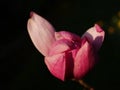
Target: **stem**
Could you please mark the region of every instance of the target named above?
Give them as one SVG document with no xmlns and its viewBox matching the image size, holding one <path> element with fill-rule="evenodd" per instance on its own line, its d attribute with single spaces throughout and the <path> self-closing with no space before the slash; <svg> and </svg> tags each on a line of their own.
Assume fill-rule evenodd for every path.
<svg viewBox="0 0 120 90">
<path fill-rule="evenodd" d="M 93 88 L 82 80 L 77 81 L 85 88 L 89 90 L 94 90 L 94 88 Z"/>
<path fill-rule="evenodd" d="M 84 90 L 93 90 L 95 89 L 82 80 L 78 80 L 72 79 L 77 82 L 84 87 Z"/>
</svg>

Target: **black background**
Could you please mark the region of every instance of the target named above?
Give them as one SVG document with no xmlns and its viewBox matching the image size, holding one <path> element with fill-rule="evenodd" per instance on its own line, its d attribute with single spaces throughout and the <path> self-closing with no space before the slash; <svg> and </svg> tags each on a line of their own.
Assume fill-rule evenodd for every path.
<svg viewBox="0 0 120 90">
<path fill-rule="evenodd" d="M 95 90 L 119 90 L 120 88 L 119 84 L 120 82 L 120 34 L 116 33 L 112 35 L 108 34 L 107 28 L 111 23 L 111 18 L 115 15 L 116 15 L 119 10 L 120 12 L 120 1 L 114 0 L 78 0 L 1 0 L 0 3 L 0 59 L 0 90 L 5 90 L 3 89 L 12 90 L 43 90 L 49 88 L 47 89 L 54 90 L 77 90 L 75 89 L 81 90 L 84 88 L 83 87 L 76 83 L 72 81 L 69 81 L 63 82 L 53 77 L 49 72 L 44 63 L 44 58 L 37 50 L 34 46 L 30 39 L 30 38 L 27 32 L 27 19 L 28 21 L 30 11 L 33 11 L 37 13 L 45 18 L 52 23 L 52 24 L 56 29 L 56 31 L 63 30 L 67 30 L 76 33 L 81 36 L 89 27 L 93 26 L 96 21 L 102 20 L 105 22 L 104 29 L 106 33 L 105 40 L 102 47 L 99 52 L 100 60 L 100 61 L 95 67 L 92 71 L 91 71 L 83 78 L 85 82 L 86 82 L 95 88 Z"/>
</svg>

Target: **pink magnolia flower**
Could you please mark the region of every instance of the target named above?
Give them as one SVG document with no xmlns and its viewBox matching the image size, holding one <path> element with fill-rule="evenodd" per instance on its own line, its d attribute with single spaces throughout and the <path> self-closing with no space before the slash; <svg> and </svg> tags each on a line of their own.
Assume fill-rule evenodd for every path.
<svg viewBox="0 0 120 90">
<path fill-rule="evenodd" d="M 45 63 L 47 66 L 52 75 L 53 75 L 59 79 L 64 81 L 64 80 L 73 78 L 76 79 L 81 79 L 94 65 L 96 61 L 96 54 L 97 52 L 100 48 L 104 39 L 104 32 L 100 27 L 100 26 L 96 24 L 85 32 L 81 38 L 77 35 L 70 32 L 64 31 L 62 31 L 56 32 L 52 25 L 46 20 L 40 16 L 33 12 L 31 13 L 31 17 L 28 21 L 28 26 L 27 24 L 29 34 L 35 46 L 38 50 L 39 52 L 45 56 Z"/>
</svg>

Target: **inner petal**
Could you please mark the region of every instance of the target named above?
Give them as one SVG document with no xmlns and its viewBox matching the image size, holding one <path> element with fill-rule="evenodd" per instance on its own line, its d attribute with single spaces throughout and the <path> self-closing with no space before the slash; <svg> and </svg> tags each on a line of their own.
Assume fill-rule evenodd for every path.
<svg viewBox="0 0 120 90">
<path fill-rule="evenodd" d="M 73 49 L 74 47 L 73 43 L 71 41 L 64 39 L 63 39 L 56 41 L 52 46 L 52 47 L 49 53 L 49 56 L 60 53 Z"/>
<path fill-rule="evenodd" d="M 67 40 L 80 42 L 81 40 L 79 36 L 73 33 L 65 31 L 61 31 L 59 32 L 55 32 L 55 38 L 58 40 L 63 39 L 67 39 Z"/>
</svg>

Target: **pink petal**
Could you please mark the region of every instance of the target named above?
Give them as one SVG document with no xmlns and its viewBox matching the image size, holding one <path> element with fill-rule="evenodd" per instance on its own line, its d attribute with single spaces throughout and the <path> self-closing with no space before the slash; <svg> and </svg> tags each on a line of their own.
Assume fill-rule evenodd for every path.
<svg viewBox="0 0 120 90">
<path fill-rule="evenodd" d="M 65 54 L 64 53 L 60 53 L 62 54 L 58 54 L 50 57 L 45 57 L 45 62 L 49 70 L 53 75 L 59 79 L 64 81 L 65 77 Z"/>
<path fill-rule="evenodd" d="M 75 79 L 80 79 L 93 67 L 94 63 L 94 53 L 91 46 L 85 38 L 84 39 L 83 41 L 82 39 L 82 45 L 78 52 L 77 52 L 74 62 L 74 75 Z"/>
<path fill-rule="evenodd" d="M 103 28 L 100 28 L 100 26 L 96 24 L 95 25 L 95 26 L 87 30 L 83 36 L 82 37 L 82 38 L 87 37 L 87 38 L 92 45 L 93 45 L 96 50 L 100 50 L 99 49 L 101 46 L 104 39 L 105 32 L 101 29 Z"/>
<path fill-rule="evenodd" d="M 27 24 L 28 31 L 33 43 L 34 43 L 35 46 L 38 50 L 39 51 L 45 56 L 47 56 L 50 48 L 51 48 L 52 45 L 55 40 L 54 33 L 55 33 L 54 29 L 50 23 L 46 20 L 40 16 L 39 16 L 36 14 L 32 12 L 31 18 L 28 20 L 28 26 Z"/>
<path fill-rule="evenodd" d="M 63 39 L 56 41 L 52 46 L 51 50 L 50 48 L 49 56 L 54 55 L 60 53 L 62 53 L 71 49 L 73 44 L 69 41 L 65 39 Z"/>
</svg>

